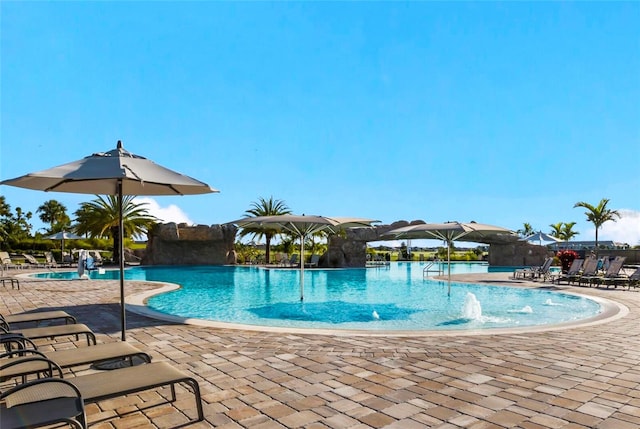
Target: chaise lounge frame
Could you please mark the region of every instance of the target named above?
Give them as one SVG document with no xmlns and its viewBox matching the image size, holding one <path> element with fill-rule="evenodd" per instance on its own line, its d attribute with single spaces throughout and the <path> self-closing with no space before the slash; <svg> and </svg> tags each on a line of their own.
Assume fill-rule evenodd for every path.
<svg viewBox="0 0 640 429">
<path fill-rule="evenodd" d="M 204 414 L 200 389 L 197 380 L 166 362 L 157 362 L 82 375 L 63 379 L 76 386 L 85 404 L 123 396 L 161 387 L 169 386 L 171 393 L 169 403 L 177 400 L 175 385 L 181 383 L 186 384 L 194 394 L 198 422 L 204 420 Z M 40 360 L 48 365 L 60 368 L 57 364 L 45 358 L 33 356 L 33 360 Z"/>
</svg>

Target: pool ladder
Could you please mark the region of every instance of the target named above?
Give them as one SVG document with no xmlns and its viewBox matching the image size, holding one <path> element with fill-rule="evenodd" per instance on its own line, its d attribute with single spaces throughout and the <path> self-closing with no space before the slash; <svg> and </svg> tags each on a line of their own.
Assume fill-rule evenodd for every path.
<svg viewBox="0 0 640 429">
<path fill-rule="evenodd" d="M 435 273 L 439 275 L 443 275 L 444 274 L 444 270 L 443 265 L 441 260 L 436 260 L 428 263 L 423 270 L 423 278 L 429 277 L 430 273 Z M 433 268 L 435 264 L 437 268 Z"/>
</svg>

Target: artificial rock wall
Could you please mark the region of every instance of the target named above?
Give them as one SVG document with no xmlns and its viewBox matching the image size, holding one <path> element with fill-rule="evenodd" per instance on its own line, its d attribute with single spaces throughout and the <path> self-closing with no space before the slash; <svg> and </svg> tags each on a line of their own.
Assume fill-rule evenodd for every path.
<svg viewBox="0 0 640 429">
<path fill-rule="evenodd" d="M 490 245 L 489 256 L 488 263 L 492 266 L 541 266 L 547 256 L 553 256 L 554 252 L 543 246 L 535 245 L 522 241 L 515 241 L 511 243 L 494 243 Z"/>
<path fill-rule="evenodd" d="M 399 221 L 389 225 L 378 225 L 372 228 L 359 228 L 347 229 L 343 235 L 330 235 L 328 242 L 328 249 L 326 254 L 321 257 L 319 266 L 324 267 L 336 268 L 345 267 L 364 267 L 366 264 L 366 256 L 367 242 L 380 240 L 382 235 L 393 229 L 408 225 L 409 223 L 405 221 Z"/>
<path fill-rule="evenodd" d="M 236 263 L 236 255 L 234 247 L 237 229 L 234 225 L 206 225 L 190 226 L 183 224 L 168 223 L 156 225 L 149 233 L 147 247 L 141 261 L 142 265 L 220 265 Z M 342 234 L 329 236 L 328 250 L 320 259 L 319 266 L 332 268 L 347 267 L 364 267 L 366 263 L 366 254 L 367 242 L 379 241 L 382 235 L 393 229 L 405 226 L 416 222 L 398 221 L 388 225 L 378 225 L 372 228 L 362 228 L 348 229 Z M 489 256 L 489 264 L 495 266 L 533 266 L 540 265 L 549 252 L 545 247 L 532 245 L 521 241 L 515 241 L 508 243 L 485 243 L 490 245 Z"/>
<path fill-rule="evenodd" d="M 183 224 L 168 223 L 156 225 L 148 234 L 148 240 L 146 250 L 141 262 L 144 265 L 219 265 L 236 263 L 234 245 L 237 227 L 228 224 L 208 226 L 204 225 L 190 226 Z"/>
</svg>

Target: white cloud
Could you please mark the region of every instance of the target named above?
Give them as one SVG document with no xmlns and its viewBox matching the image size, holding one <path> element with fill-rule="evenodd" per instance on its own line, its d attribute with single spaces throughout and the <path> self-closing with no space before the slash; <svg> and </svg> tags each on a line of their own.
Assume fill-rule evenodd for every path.
<svg viewBox="0 0 640 429">
<path fill-rule="evenodd" d="M 626 209 L 618 209 L 620 216 L 615 222 L 611 221 L 604 223 L 599 231 L 599 240 L 611 240 L 616 242 L 627 243 L 633 246 L 640 245 L 640 212 Z M 594 237 L 596 231 L 592 229 Z"/>
<path fill-rule="evenodd" d="M 176 223 L 185 223 L 191 225 L 194 223 L 183 210 L 173 204 L 163 207 L 154 199 L 146 197 L 135 197 L 134 202 L 138 204 L 144 204 L 149 213 L 159 219 L 161 223 L 175 222 Z"/>
</svg>

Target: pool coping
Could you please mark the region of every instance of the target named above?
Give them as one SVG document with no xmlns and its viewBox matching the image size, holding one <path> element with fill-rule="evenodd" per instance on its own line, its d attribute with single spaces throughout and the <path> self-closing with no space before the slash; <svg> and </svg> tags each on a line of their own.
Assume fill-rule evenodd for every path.
<svg viewBox="0 0 640 429">
<path fill-rule="evenodd" d="M 465 330 L 457 329 L 425 330 L 377 330 L 310 328 L 283 327 L 252 325 L 192 318 L 187 318 L 163 313 L 149 308 L 145 302 L 153 296 L 181 288 L 180 284 L 151 281 L 144 281 L 145 283 L 158 284 L 159 288 L 132 295 L 125 297 L 126 309 L 136 314 L 168 322 L 224 329 L 291 334 L 306 334 L 340 336 L 386 337 L 417 337 L 498 335 L 536 333 L 571 329 L 608 323 L 622 318 L 629 314 L 629 308 L 622 304 L 605 298 L 581 294 L 573 291 L 563 290 L 557 292 L 581 297 L 595 301 L 602 307 L 602 311 L 597 315 L 581 320 L 545 325 L 511 328 L 494 328 Z M 540 284 L 518 284 L 506 286 L 489 282 L 485 284 L 500 287 L 515 287 L 535 289 L 540 289 Z M 138 280 L 127 280 L 131 282 Z M 473 282 L 463 282 L 470 283 L 478 284 Z"/>
</svg>

